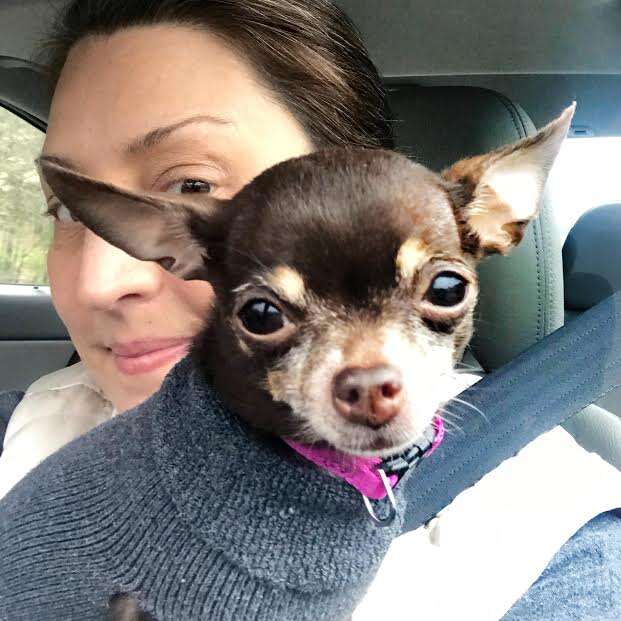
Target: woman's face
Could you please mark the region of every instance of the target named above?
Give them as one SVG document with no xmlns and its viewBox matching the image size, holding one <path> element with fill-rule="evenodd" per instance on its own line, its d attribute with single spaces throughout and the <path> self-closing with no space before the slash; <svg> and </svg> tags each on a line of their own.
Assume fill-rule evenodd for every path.
<svg viewBox="0 0 621 621">
<path fill-rule="evenodd" d="M 152 26 L 125 30 L 108 37 L 91 37 L 77 44 L 69 55 L 54 96 L 43 153 L 63 160 L 66 165 L 83 173 L 130 189 L 174 192 L 211 191 L 215 197 L 229 198 L 259 173 L 277 162 L 312 151 L 311 141 L 297 122 L 254 77 L 250 67 L 214 35 L 181 26 Z M 208 319 L 214 292 L 207 282 L 178 280 L 154 263 L 136 260 L 69 219 L 62 208 L 55 223 L 54 239 L 47 258 L 53 301 L 82 359 L 103 390 L 120 412 L 135 406 L 157 390 L 168 371 L 186 352 L 190 340 Z"/>
</svg>

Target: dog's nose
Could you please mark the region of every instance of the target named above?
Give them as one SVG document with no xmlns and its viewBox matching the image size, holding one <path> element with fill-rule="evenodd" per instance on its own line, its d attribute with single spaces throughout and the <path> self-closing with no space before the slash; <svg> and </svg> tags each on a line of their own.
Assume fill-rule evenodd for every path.
<svg viewBox="0 0 621 621">
<path fill-rule="evenodd" d="M 376 429 L 386 424 L 398 414 L 402 407 L 405 400 L 401 374 L 395 367 L 388 365 L 380 365 L 370 368 L 348 367 L 335 376 L 333 386 L 333 402 L 337 411 L 347 420 Z"/>
</svg>

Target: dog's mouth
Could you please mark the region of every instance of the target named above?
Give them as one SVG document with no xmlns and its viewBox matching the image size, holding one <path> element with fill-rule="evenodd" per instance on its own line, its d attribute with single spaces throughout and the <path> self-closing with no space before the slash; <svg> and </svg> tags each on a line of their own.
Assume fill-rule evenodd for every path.
<svg viewBox="0 0 621 621">
<path fill-rule="evenodd" d="M 367 448 L 363 448 L 362 450 L 369 451 L 383 451 L 389 449 L 393 449 L 393 443 L 382 437 L 374 439 L 371 443 Z"/>
<path fill-rule="evenodd" d="M 415 441 L 431 423 L 434 414 L 430 414 L 427 418 L 429 423 L 412 425 L 405 414 L 402 420 L 396 420 L 389 424 L 376 429 L 370 426 L 354 424 L 334 418 L 328 426 L 322 425 L 318 428 L 314 427 L 310 433 L 301 433 L 294 439 L 304 444 L 329 447 L 337 452 L 358 457 L 386 457 L 403 451 Z"/>
<path fill-rule="evenodd" d="M 380 436 L 369 439 L 366 443 L 361 443 L 349 446 L 345 444 L 335 448 L 341 452 L 355 456 L 364 457 L 386 457 L 403 451 L 411 444 L 416 434 L 412 434 L 411 439 L 399 441 L 388 437 Z"/>
</svg>

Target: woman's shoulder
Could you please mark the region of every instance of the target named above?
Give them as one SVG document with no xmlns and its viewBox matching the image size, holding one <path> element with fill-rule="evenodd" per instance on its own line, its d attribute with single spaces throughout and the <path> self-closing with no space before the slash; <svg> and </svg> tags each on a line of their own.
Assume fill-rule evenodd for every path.
<svg viewBox="0 0 621 621">
<path fill-rule="evenodd" d="M 100 422 L 109 418 L 114 414 L 113 408 L 87 370 L 82 362 L 50 373 L 34 381 L 24 392 L 18 391 L 0 392 L 0 420 L 4 422 L 6 434 L 5 447 L 13 434 L 22 433 L 22 428 L 32 423 L 34 419 L 52 417 L 59 412 L 65 415 L 61 418 L 66 422 L 71 420 L 66 413 L 76 414 L 78 418 L 92 418 Z M 72 407 L 78 394 L 88 395 L 88 402 L 79 402 L 79 408 Z"/>
<path fill-rule="evenodd" d="M 17 435 L 22 440 L 25 435 L 36 436 L 33 446 L 27 447 L 46 456 L 64 444 L 114 416 L 115 412 L 113 405 L 107 400 L 83 364 L 79 363 L 41 377 L 28 387 L 20 402 L 15 408 L 6 429 L 5 448 Z M 47 435 L 47 439 L 41 435 L 39 427 L 43 429 L 43 435 Z"/>
<path fill-rule="evenodd" d="M 58 593 L 71 581 L 73 589 L 69 596 L 90 598 L 89 567 L 103 566 L 109 557 L 109 549 L 121 538 L 122 525 L 137 523 L 141 510 L 147 510 L 149 502 L 157 507 L 164 506 L 166 499 L 158 482 L 159 472 L 154 462 L 148 413 L 133 410 L 119 415 L 66 445 L 43 461 L 18 482 L 0 501 L 0 618 L 13 618 L 11 611 L 22 606 L 25 592 L 36 588 L 38 606 L 57 604 Z M 85 599 L 83 606 L 91 600 Z"/>
<path fill-rule="evenodd" d="M 83 493 L 76 490 L 106 486 L 110 479 L 127 481 L 132 479 L 132 468 L 138 468 L 143 459 L 149 459 L 151 442 L 150 412 L 145 411 L 146 403 L 126 412 L 113 416 L 106 409 L 106 405 L 84 380 L 88 377 L 81 365 L 75 365 L 43 377 L 31 385 L 15 409 L 9 424 L 5 441 L 5 451 L 0 460 L 0 464 L 10 457 L 10 452 L 39 451 L 41 459 L 33 462 L 29 467 L 0 500 L 0 515 L 4 516 L 9 503 L 18 507 L 23 500 L 31 505 L 41 499 Z M 48 445 L 55 442 L 59 434 L 64 437 L 50 451 Z M 15 447 L 11 441 L 11 434 L 15 435 Z"/>
<path fill-rule="evenodd" d="M 129 502 L 135 489 L 157 474 L 151 448 L 149 416 L 133 410 L 117 416 L 64 446 L 44 460 L 13 486 L 0 501 L 0 558 L 4 558 L 4 552 L 18 544 L 23 530 L 38 524 L 32 535 L 39 539 L 60 523 L 81 525 L 110 516 L 121 507 Z"/>
<path fill-rule="evenodd" d="M 111 418 L 114 414 L 114 407 L 105 398 L 82 363 L 78 364 L 51 373 L 39 379 L 29 386 L 25 393 L 12 393 L 0 400 L 0 416 L 2 420 L 1 436 L 3 449 L 0 456 L 0 498 L 32 469 L 47 457 L 69 442 Z"/>
<path fill-rule="evenodd" d="M 84 385 L 103 396 L 103 393 L 82 361 L 70 366 L 59 369 L 43 376 L 32 383 L 26 391 L 27 395 L 34 394 L 48 390 L 61 390 L 73 387 L 79 385 Z"/>
<path fill-rule="evenodd" d="M 109 419 L 80 436 L 70 440 L 48 457 L 31 472 L 29 476 L 40 470 L 53 473 L 65 482 L 70 478 L 82 473 L 87 474 L 93 467 L 116 460 L 120 460 L 124 455 L 128 456 L 131 450 L 139 447 L 144 442 L 135 442 L 140 437 L 143 441 L 150 433 L 150 427 L 147 416 L 136 415 L 133 410 Z"/>
</svg>

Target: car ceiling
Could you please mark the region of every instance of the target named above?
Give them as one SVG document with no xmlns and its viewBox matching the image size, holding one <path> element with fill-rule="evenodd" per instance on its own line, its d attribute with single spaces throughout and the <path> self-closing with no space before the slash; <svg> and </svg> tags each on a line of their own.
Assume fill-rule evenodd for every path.
<svg viewBox="0 0 621 621">
<path fill-rule="evenodd" d="M 538 125 L 543 124 L 574 99 L 579 101 L 575 124 L 587 126 L 596 135 L 621 135 L 621 0 L 530 0 L 526 2 L 477 0 L 336 0 L 348 13 L 360 29 L 374 59 L 387 82 L 406 81 L 424 84 L 468 84 L 493 88 L 522 104 Z M 0 4 L 0 56 L 31 59 L 35 44 L 45 32 L 57 8 L 65 0 L 3 0 Z M 44 115 L 47 108 L 47 95 L 33 72 L 13 64 L 9 70 L 6 59 L 0 66 L 0 92 L 36 115 Z M 12 75 L 11 95 L 6 95 L 10 71 Z M 21 84 L 25 97 L 13 89 Z"/>
</svg>

